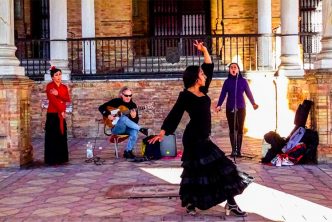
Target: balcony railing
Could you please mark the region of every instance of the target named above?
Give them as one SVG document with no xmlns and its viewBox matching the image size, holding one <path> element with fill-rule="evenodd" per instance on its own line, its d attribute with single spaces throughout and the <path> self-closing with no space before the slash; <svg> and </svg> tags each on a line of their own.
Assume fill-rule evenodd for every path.
<svg viewBox="0 0 332 222">
<path fill-rule="evenodd" d="M 117 37 L 87 38 L 75 39 L 71 38 L 64 40 L 36 40 L 16 39 L 17 54 L 22 66 L 26 67 L 26 75 L 35 80 L 42 80 L 50 65 L 50 51 L 53 43 L 58 46 L 65 42 L 68 53 L 68 60 L 72 79 L 104 79 L 147 78 L 161 78 L 180 77 L 186 66 L 191 65 L 198 65 L 202 63 L 203 59 L 202 55 L 197 51 L 193 45 L 193 41 L 197 39 L 204 41 L 212 56 L 215 66 L 215 74 L 221 76 L 226 75 L 227 65 L 232 62 L 238 62 L 244 71 L 267 70 L 276 70 L 279 64 L 281 35 L 269 35 L 269 36 L 250 34 L 238 34 L 236 35 L 189 36 L 155 37 Z M 320 35 L 316 33 L 299 35 L 301 58 L 304 69 L 311 69 L 316 55 L 320 50 Z"/>
</svg>

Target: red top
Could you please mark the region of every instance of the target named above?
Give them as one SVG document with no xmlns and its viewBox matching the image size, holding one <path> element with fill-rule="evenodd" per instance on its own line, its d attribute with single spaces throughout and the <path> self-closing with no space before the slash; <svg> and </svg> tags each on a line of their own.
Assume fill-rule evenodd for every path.
<svg viewBox="0 0 332 222">
<path fill-rule="evenodd" d="M 58 113 L 58 114 L 60 121 L 60 128 L 62 135 L 64 132 L 63 117 L 60 113 L 65 112 L 66 108 L 66 102 L 70 102 L 70 99 L 68 89 L 66 85 L 62 84 L 61 83 L 58 87 L 53 81 L 49 83 L 48 83 L 46 87 L 47 99 L 48 97 L 49 103 L 47 111 L 49 113 Z M 50 93 L 51 88 L 52 89 L 56 89 L 58 91 L 58 95 L 56 96 Z"/>
</svg>

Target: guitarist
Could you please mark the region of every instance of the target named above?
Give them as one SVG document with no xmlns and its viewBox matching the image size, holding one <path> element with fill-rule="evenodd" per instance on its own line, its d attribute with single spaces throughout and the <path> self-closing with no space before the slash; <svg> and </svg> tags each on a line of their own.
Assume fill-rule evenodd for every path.
<svg viewBox="0 0 332 222">
<path fill-rule="evenodd" d="M 99 110 L 104 117 L 111 121 L 112 121 L 117 117 L 111 113 L 111 108 L 115 109 L 121 106 L 128 108 L 130 114 L 125 115 L 121 115 L 116 123 L 111 130 L 112 134 L 116 135 L 125 134 L 129 135 L 127 146 L 124 152 L 123 157 L 127 159 L 135 159 L 135 155 L 133 154 L 133 150 L 136 144 L 138 137 L 138 132 L 140 132 L 147 136 L 148 136 L 148 129 L 142 127 L 138 124 L 139 118 L 137 110 L 137 106 L 132 100 L 132 92 L 130 88 L 126 86 L 120 89 L 118 98 L 115 98 L 107 102 L 100 106 L 99 105 Z"/>
</svg>

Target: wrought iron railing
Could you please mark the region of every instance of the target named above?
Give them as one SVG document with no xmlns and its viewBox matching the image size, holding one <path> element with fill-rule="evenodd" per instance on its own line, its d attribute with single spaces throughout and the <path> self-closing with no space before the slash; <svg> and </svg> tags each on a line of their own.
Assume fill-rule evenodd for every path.
<svg viewBox="0 0 332 222">
<path fill-rule="evenodd" d="M 300 54 L 303 66 L 304 69 L 309 70 L 314 68 L 314 63 L 316 59 L 317 54 L 320 52 L 322 47 L 321 42 L 321 34 L 317 32 L 318 33 L 309 32 L 311 33 L 301 33 L 300 38 L 300 42 L 301 50 Z"/>
<path fill-rule="evenodd" d="M 187 65 L 199 65 L 203 60 L 203 58 L 193 45 L 193 40 L 198 39 L 204 41 L 212 56 L 215 66 L 215 73 L 221 76 L 225 74 L 227 69 L 227 65 L 231 62 L 239 62 L 243 71 L 268 70 L 276 70 L 278 66 L 278 59 L 280 55 L 280 35 L 235 34 L 237 35 L 188 36 L 136 37 L 114 37 L 92 38 L 69 38 L 65 40 L 36 40 L 16 39 L 17 54 L 22 66 L 26 67 L 26 75 L 33 79 L 42 80 L 50 65 L 50 48 L 54 42 L 66 41 L 68 49 L 68 55 L 69 67 L 72 79 L 106 79 L 129 78 L 152 78 L 179 77 Z M 320 50 L 320 35 L 317 33 L 306 33 L 299 35 L 302 48 L 301 55 L 304 69 L 311 69 L 316 55 Z M 265 46 L 270 44 L 270 48 Z"/>
</svg>

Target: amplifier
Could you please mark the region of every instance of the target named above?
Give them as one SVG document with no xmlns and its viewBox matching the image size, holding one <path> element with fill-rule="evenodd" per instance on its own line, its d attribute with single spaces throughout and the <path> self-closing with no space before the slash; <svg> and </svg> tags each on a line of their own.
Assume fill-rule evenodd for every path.
<svg viewBox="0 0 332 222">
<path fill-rule="evenodd" d="M 165 135 L 163 139 L 160 143 L 160 148 L 161 156 L 164 157 L 175 157 L 177 155 L 176 140 L 176 136 L 173 134 L 171 134 L 167 136 Z"/>
</svg>

